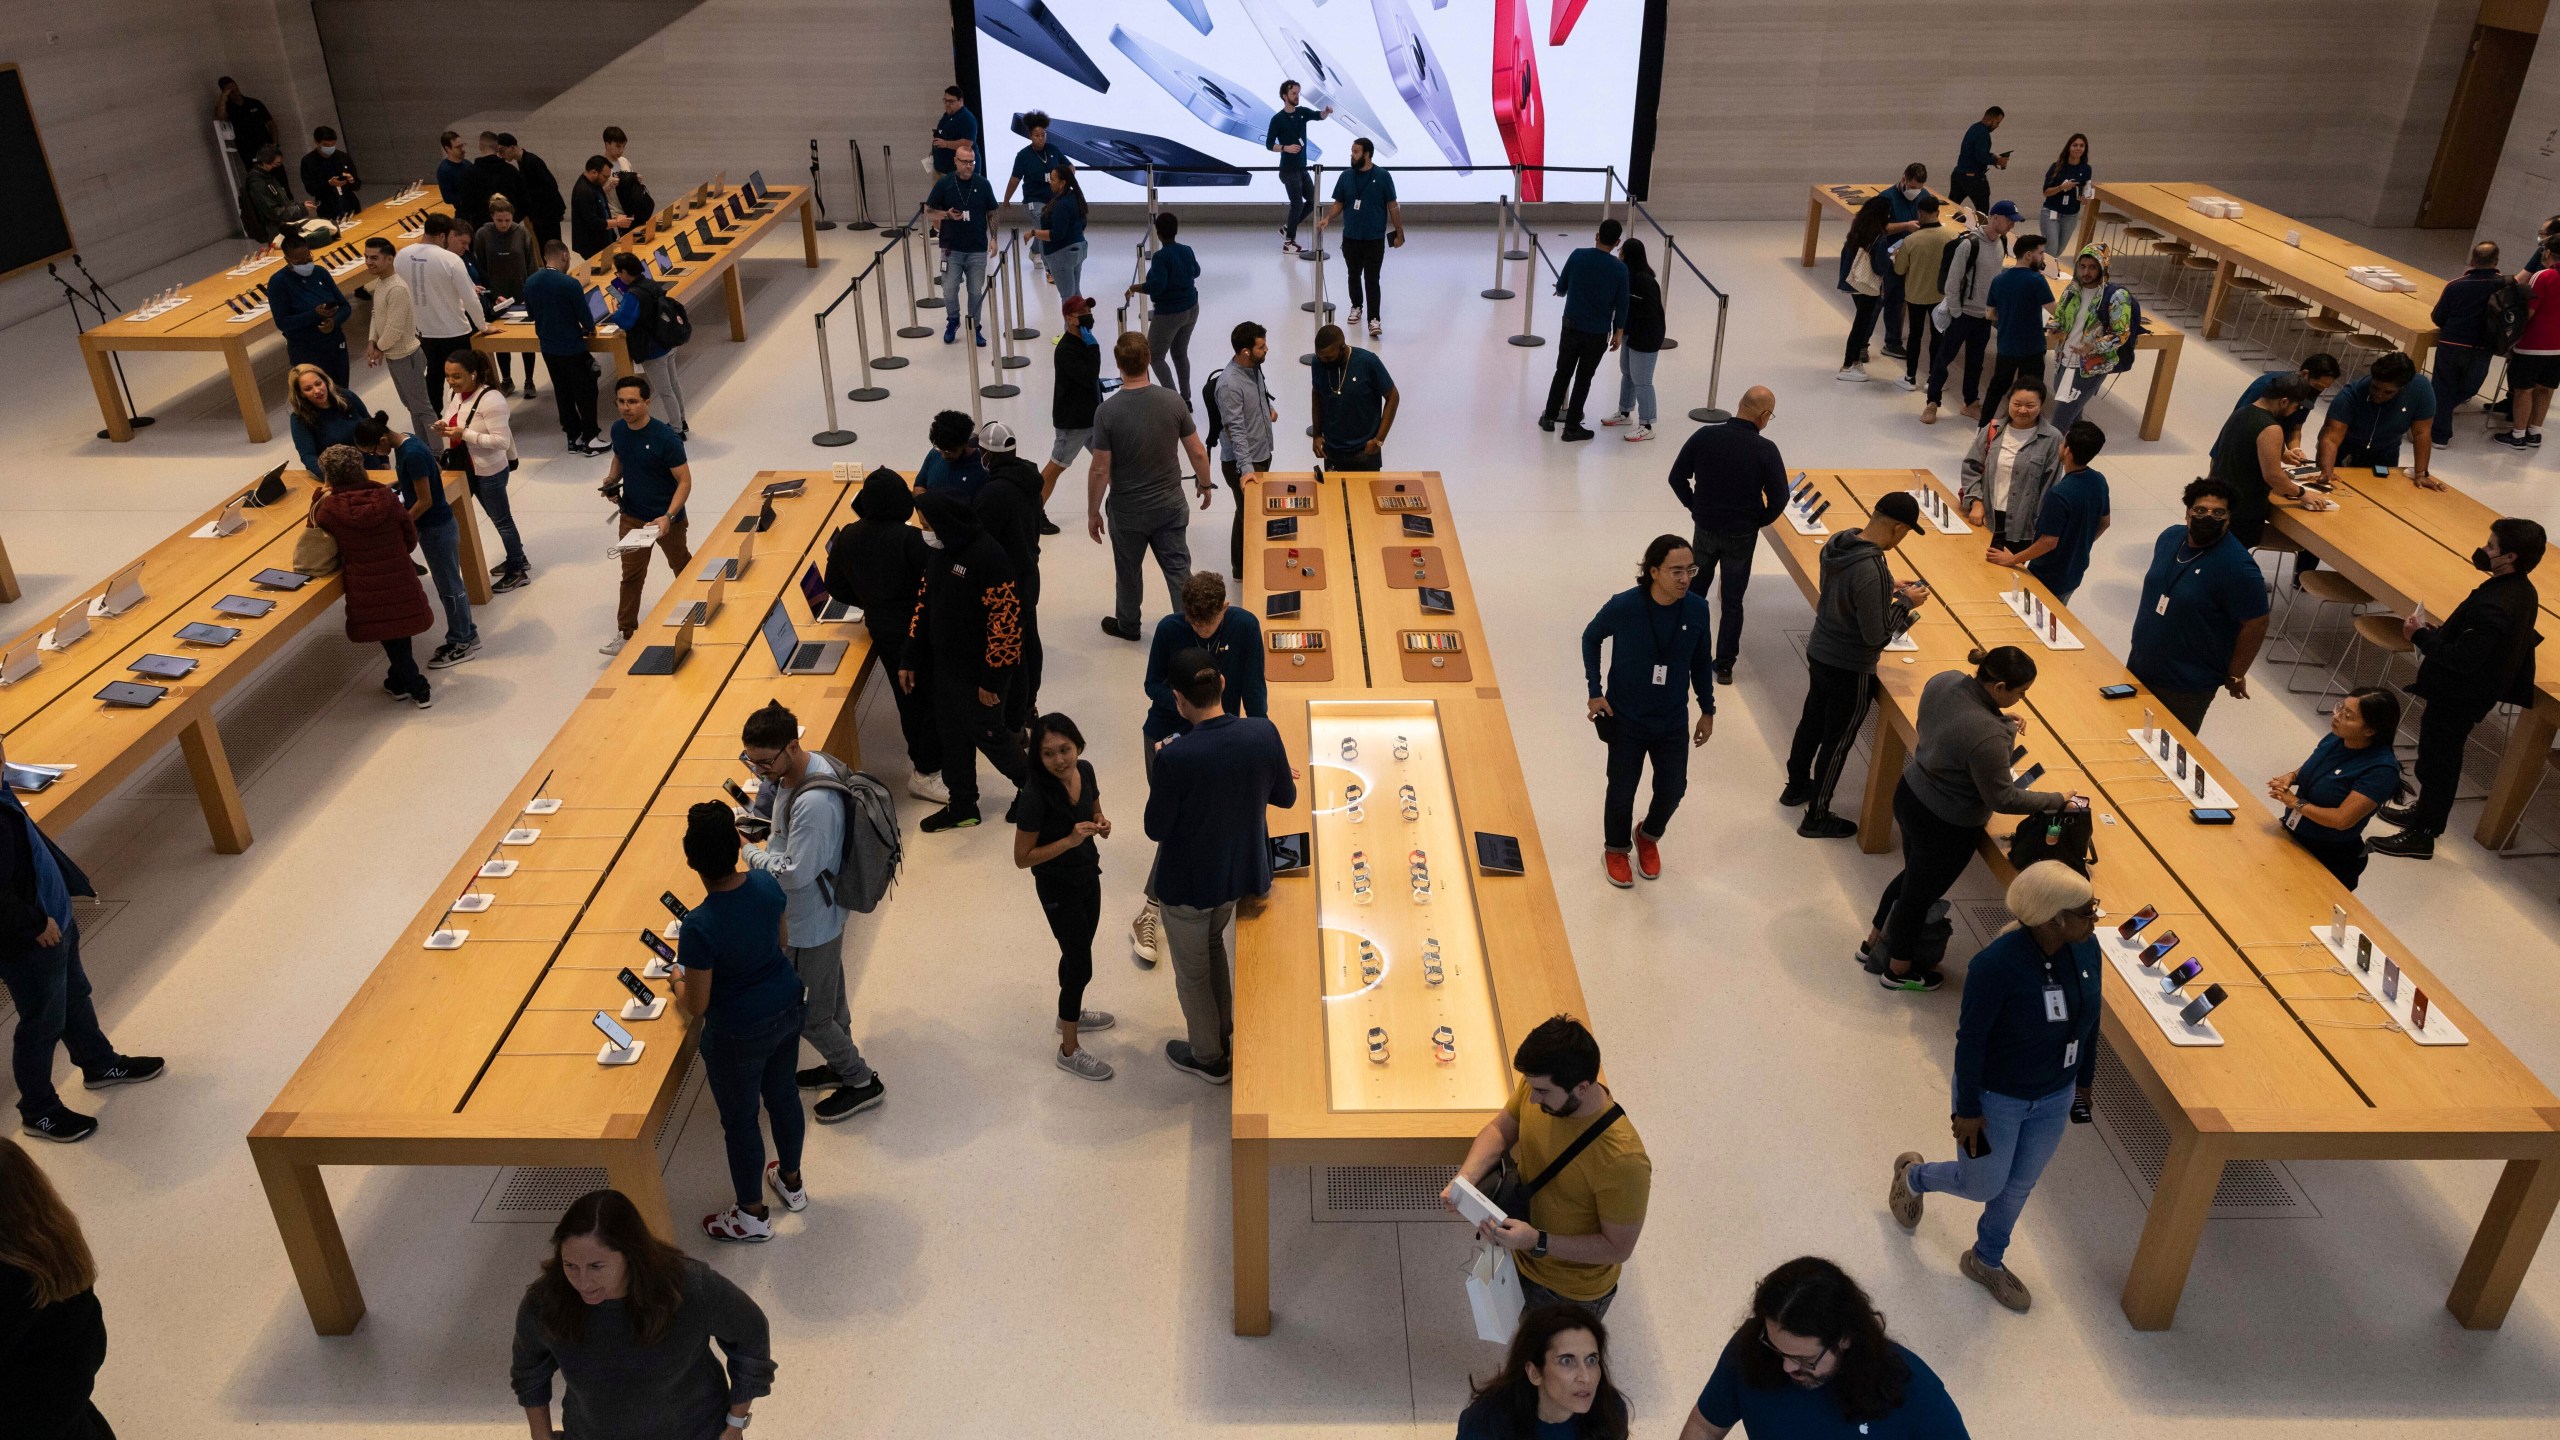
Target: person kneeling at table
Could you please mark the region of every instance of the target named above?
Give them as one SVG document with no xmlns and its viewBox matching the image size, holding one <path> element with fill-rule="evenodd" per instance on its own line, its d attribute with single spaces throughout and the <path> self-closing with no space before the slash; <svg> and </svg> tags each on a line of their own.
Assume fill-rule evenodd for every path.
<svg viewBox="0 0 2560 1440">
<path fill-rule="evenodd" d="M 2357 689 L 2340 700 L 2330 716 L 2330 730 L 2299 769 L 2269 780 L 2267 793 L 2285 809 L 2282 824 L 2297 844 L 2308 851 L 2348 889 L 2355 889 L 2368 862 L 2362 831 L 2381 804 L 2398 798 L 2406 786 L 2392 743 L 2402 713 L 2399 698 L 2386 688 Z"/>
<path fill-rule="evenodd" d="M 1976 954 L 1969 964 L 1956 1038 L 1952 1126 L 1960 1158 L 1927 1164 L 1916 1150 L 1894 1159 L 1887 1208 L 1905 1231 L 1917 1231 L 1927 1192 L 1949 1192 L 1984 1204 L 1973 1246 L 1961 1255 L 1958 1268 L 2013 1312 L 2027 1312 L 2032 1296 L 2003 1261 L 2019 1213 L 2070 1123 L 2090 1122 L 2103 963 L 2092 933 L 2099 910 L 2088 878 L 2057 860 L 2027 866 L 2009 886 L 2005 901 L 2019 923 Z"/>
</svg>

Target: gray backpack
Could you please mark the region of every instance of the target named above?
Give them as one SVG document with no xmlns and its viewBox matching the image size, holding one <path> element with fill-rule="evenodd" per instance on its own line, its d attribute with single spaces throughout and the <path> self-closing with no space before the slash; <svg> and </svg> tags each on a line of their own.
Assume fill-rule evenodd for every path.
<svg viewBox="0 0 2560 1440">
<path fill-rule="evenodd" d="M 893 885 L 902 859 L 902 834 L 892 793 L 880 781 L 823 752 L 816 752 L 844 776 L 840 779 L 811 767 L 800 789 L 839 794 L 845 809 L 842 850 L 834 869 L 821 877 L 837 906 L 850 912 L 871 913 Z"/>
</svg>

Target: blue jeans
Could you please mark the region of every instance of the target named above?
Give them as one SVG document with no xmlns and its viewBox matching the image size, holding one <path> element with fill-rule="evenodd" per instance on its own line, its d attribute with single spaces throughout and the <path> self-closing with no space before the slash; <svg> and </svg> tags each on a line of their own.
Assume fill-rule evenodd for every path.
<svg viewBox="0 0 2560 1440">
<path fill-rule="evenodd" d="M 530 566 L 513 517 L 508 496 L 508 483 L 515 466 L 511 463 L 508 470 L 494 475 L 472 475 L 468 486 L 473 500 L 488 517 L 500 536 L 503 546 L 502 570 L 508 572 L 529 572 Z"/>
<path fill-rule="evenodd" d="M 1061 300 L 1080 295 L 1080 271 L 1089 250 L 1089 241 L 1080 240 L 1069 245 L 1045 249 L 1043 258 Z"/>
<path fill-rule="evenodd" d="M 748 1208 L 762 1203 L 764 1151 L 757 1115 L 760 1103 L 772 1126 L 777 1158 L 786 1174 L 799 1173 L 806 1125 L 795 1077 L 805 1004 L 797 1000 L 771 1018 L 733 1030 L 706 1023 L 699 1044 L 707 1079 L 722 1124 L 727 1161 L 737 1205 Z"/>
<path fill-rule="evenodd" d="M 50 948 L 34 948 L 0 958 L 0 976 L 19 1015 L 11 1057 L 21 1116 L 32 1120 L 61 1107 L 62 1101 L 51 1080 L 54 1048 L 60 1043 L 85 1074 L 105 1070 L 121 1059 L 101 1029 L 93 1006 L 91 988 L 80 960 L 77 925 L 65 927 L 60 943 Z"/>
<path fill-rule="evenodd" d="M 947 333 L 956 325 L 960 311 L 961 285 L 965 277 L 968 316 L 973 329 L 978 326 L 985 291 L 988 257 L 986 251 L 945 251 L 942 277 Z"/>
<path fill-rule="evenodd" d="M 2060 259 L 2066 269 L 2076 257 L 2076 252 L 2070 248 L 2070 241 L 2076 235 L 2081 217 L 2076 209 L 2066 214 L 2048 210 L 2040 211 L 2039 220 L 2048 253 Z"/>
<path fill-rule="evenodd" d="M 1643 425 L 1650 427 L 1656 418 L 1657 403 L 1653 377 L 1659 352 L 1637 350 L 1623 343 L 1619 351 L 1621 372 L 1617 413 L 1622 415 L 1634 411 Z"/>
<path fill-rule="evenodd" d="M 2492 356 L 2485 348 L 2440 343 L 2434 353 L 2433 383 L 2436 399 L 2436 414 L 2432 424 L 2432 443 L 2445 446 L 2452 439 L 2453 413 L 2458 407 L 2478 394 L 2486 378 Z"/>
<path fill-rule="evenodd" d="M 461 568 L 458 518 L 449 518 L 437 523 L 421 523 L 418 527 L 418 541 L 446 620 L 445 642 L 449 645 L 477 642 L 478 637 Z"/>
<path fill-rule="evenodd" d="M 1981 1098 L 1990 1153 L 1981 1159 L 1967 1158 L 1912 1166 L 1906 1178 L 1915 1193 L 1941 1192 L 1984 1203 L 1973 1251 L 1985 1266 L 2000 1267 L 2017 1219 L 2035 1183 L 2056 1150 L 2067 1127 L 2075 1087 L 2068 1083 L 2042 1098 L 2025 1100 L 1985 1090 Z"/>
</svg>

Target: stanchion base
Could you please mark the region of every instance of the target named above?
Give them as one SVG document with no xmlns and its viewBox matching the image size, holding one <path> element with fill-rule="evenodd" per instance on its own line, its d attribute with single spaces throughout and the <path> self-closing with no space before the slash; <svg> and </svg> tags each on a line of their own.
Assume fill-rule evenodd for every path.
<svg viewBox="0 0 2560 1440">
<path fill-rule="evenodd" d="M 894 355 L 886 355 L 871 360 L 872 369 L 887 369 L 892 370 L 905 367 L 910 363 L 909 357 Z"/>
<path fill-rule="evenodd" d="M 1531 348 L 1543 346 L 1546 342 L 1545 337 L 1535 334 L 1523 334 L 1508 337 L 1508 343 L 1516 347 Z"/>
<path fill-rule="evenodd" d="M 868 220 L 855 220 L 857 221 L 846 222 L 843 228 L 849 231 L 871 231 L 879 228 L 876 223 Z"/>
<path fill-rule="evenodd" d="M 822 219 L 816 221 L 813 228 L 819 231 L 828 231 L 838 228 L 837 222 L 830 220 Z"/>
<path fill-rule="evenodd" d="M 1314 261 L 1319 262 L 1331 258 L 1331 252 L 1319 249 L 1310 250 L 1302 249 L 1296 257 L 1303 261 Z"/>
<path fill-rule="evenodd" d="M 156 423 L 156 417 L 146 416 L 133 416 L 128 423 L 131 428 L 137 430 L 149 427 Z M 102 440 L 110 439 L 110 432 L 104 429 L 95 432 L 96 438 Z"/>
<path fill-rule="evenodd" d="M 812 437 L 812 444 L 828 448 L 839 448 L 853 444 L 859 438 L 854 431 L 839 429 L 819 432 Z"/>
<path fill-rule="evenodd" d="M 1302 365 L 1311 367 L 1317 363 L 1317 356 L 1312 352 L 1302 353 L 1298 361 Z M 1308 432 L 1312 434 L 1312 429 Z"/>
<path fill-rule="evenodd" d="M 1318 304 L 1314 301 L 1300 303 L 1298 308 L 1302 311 L 1312 313 L 1318 309 Z M 1323 314 L 1333 314 L 1336 308 L 1331 301 L 1327 301 L 1322 304 Z"/>
<path fill-rule="evenodd" d="M 847 399 L 862 402 L 873 402 L 886 399 L 890 392 L 884 387 L 874 386 L 858 387 L 847 392 Z"/>
<path fill-rule="evenodd" d="M 1722 423 L 1732 419 L 1732 412 L 1716 407 L 1697 407 L 1688 412 L 1689 419 L 1702 423 Z"/>
<path fill-rule="evenodd" d="M 898 338 L 917 339 L 930 337 L 934 333 L 930 327 L 919 325 L 911 325 L 904 327 L 899 327 L 895 332 Z"/>
<path fill-rule="evenodd" d="M 1008 370 L 1028 367 L 1031 363 L 1030 357 L 1021 355 L 1000 357 L 997 363 L 998 368 Z"/>
<path fill-rule="evenodd" d="M 880 233 L 889 237 L 901 237 L 909 233 L 908 227 L 903 224 L 894 225 L 881 227 Z"/>
<path fill-rule="evenodd" d="M 1495 287 L 1480 291 L 1480 297 L 1492 300 L 1505 300 L 1516 298 L 1516 292 L 1506 288 Z"/>
<path fill-rule="evenodd" d="M 997 399 L 1017 397 L 1021 392 L 1021 387 L 1008 383 L 997 382 L 981 386 L 978 393 L 983 398 Z"/>
<path fill-rule="evenodd" d="M 1660 341 L 1658 350 L 1670 350 L 1679 348 L 1679 342 L 1675 339 L 1667 337 Z"/>
<path fill-rule="evenodd" d="M 938 295 L 919 297 L 915 302 L 918 308 L 925 309 L 941 309 L 945 307 L 945 299 Z"/>
<path fill-rule="evenodd" d="M 1014 327 L 1009 333 L 1010 338 L 1016 341 L 1025 341 L 1039 338 L 1043 334 L 1037 327 L 1023 326 Z"/>
<path fill-rule="evenodd" d="M 1511 249 L 1503 252 L 1503 259 L 1510 261 L 1522 261 L 1530 258 L 1530 254 L 1527 250 Z"/>
</svg>

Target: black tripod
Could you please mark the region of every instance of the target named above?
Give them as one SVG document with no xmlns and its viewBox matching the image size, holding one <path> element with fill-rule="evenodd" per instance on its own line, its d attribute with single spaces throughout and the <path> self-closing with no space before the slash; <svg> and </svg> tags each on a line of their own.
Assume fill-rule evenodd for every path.
<svg viewBox="0 0 2560 1440">
<path fill-rule="evenodd" d="M 80 307 L 85 301 L 97 314 L 97 323 L 104 324 L 111 313 L 121 308 L 87 270 L 76 251 L 72 257 L 75 266 L 88 283 L 87 293 L 60 277 L 55 264 L 47 263 L 46 272 L 62 290 L 75 325 L 75 334 L 84 334 L 88 324 L 83 321 Z M 108 358 L 116 373 L 131 428 L 140 429 L 156 423 L 155 417 L 142 414 L 134 400 L 118 354 L 109 351 Z M 110 431 L 103 428 L 94 433 L 98 439 L 110 439 Z"/>
</svg>

